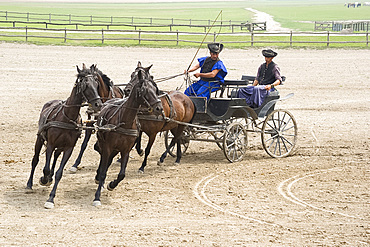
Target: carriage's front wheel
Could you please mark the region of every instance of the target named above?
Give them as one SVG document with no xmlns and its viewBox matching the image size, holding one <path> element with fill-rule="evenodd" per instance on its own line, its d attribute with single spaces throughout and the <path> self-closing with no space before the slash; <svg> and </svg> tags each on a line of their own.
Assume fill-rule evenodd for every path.
<svg viewBox="0 0 370 247">
<path fill-rule="evenodd" d="M 247 132 L 242 124 L 238 122 L 234 122 L 227 126 L 227 127 L 225 131 L 223 143 L 223 149 L 225 156 L 231 163 L 236 162 L 242 160 L 246 152 L 247 148 L 248 141 L 247 136 Z"/>
<path fill-rule="evenodd" d="M 293 116 L 289 111 L 285 110 L 275 110 L 267 116 L 263 124 L 262 129 L 261 135 L 262 143 L 263 147 L 268 154 L 272 157 L 277 158 L 285 157 L 289 155 L 293 150 L 296 144 L 298 131 L 297 125 L 295 120 Z"/>
<path fill-rule="evenodd" d="M 181 137 L 180 144 L 181 142 L 181 150 L 182 154 L 185 154 L 189 146 L 190 140 L 190 131 L 188 127 L 185 127 L 185 128 Z M 171 131 L 165 131 L 164 134 L 164 136 L 165 146 L 167 150 L 174 136 L 172 135 Z M 173 157 L 176 157 L 176 149 L 175 149 L 177 145 L 176 144 L 170 148 L 168 153 Z"/>
</svg>

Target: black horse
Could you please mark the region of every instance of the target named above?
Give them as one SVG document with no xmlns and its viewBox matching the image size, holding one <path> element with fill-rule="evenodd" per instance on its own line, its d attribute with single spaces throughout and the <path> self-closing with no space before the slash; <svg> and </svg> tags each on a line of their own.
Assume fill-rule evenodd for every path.
<svg viewBox="0 0 370 247">
<path fill-rule="evenodd" d="M 114 157 L 120 152 L 121 158 L 121 168 L 119 173 L 117 179 L 111 182 L 107 186 L 108 190 L 113 190 L 124 178 L 130 151 L 134 146 L 138 133 L 138 125 L 137 114 L 140 107 L 143 106 L 147 107 L 149 111 L 153 111 L 158 114 L 162 114 L 162 107 L 161 102 L 158 97 L 158 89 L 148 72 L 143 68 L 139 62 L 135 71 L 133 72 L 131 80 L 133 87 L 128 97 L 124 99 L 112 99 L 107 101 L 104 105 L 98 117 L 97 125 L 98 127 L 97 137 L 98 141 L 94 148 L 100 152 L 100 161 L 96 176 L 96 180 L 99 184 L 95 196 L 93 206 L 101 205 L 100 199 L 102 187 L 104 183 L 108 169 L 111 164 Z"/>
<path fill-rule="evenodd" d="M 96 67 L 96 65 L 91 65 L 90 70 L 97 72 L 98 86 L 98 93 L 103 103 L 110 99 L 115 98 L 123 98 L 124 94 L 122 90 L 117 86 L 115 86 L 110 78 Z M 72 173 L 76 173 L 81 162 L 83 154 L 87 147 L 89 141 L 93 132 L 92 129 L 87 128 L 85 131 L 85 136 L 78 156 L 73 166 L 68 171 Z M 89 127 L 93 127 L 94 122 L 93 118 L 94 110 L 89 107 L 87 111 L 88 119 L 86 126 Z"/>
<path fill-rule="evenodd" d="M 83 102 L 87 102 L 92 105 L 92 108 L 97 111 L 101 109 L 102 103 L 97 90 L 98 86 L 97 79 L 94 72 L 89 69 L 83 64 L 83 69 L 81 70 L 77 67 L 78 75 L 74 86 L 69 98 L 65 101 L 59 100 L 52 100 L 45 104 L 42 109 L 39 120 L 39 128 L 35 145 L 35 151 L 32 163 L 32 167 L 29 179 L 27 183 L 26 191 L 32 191 L 34 172 L 39 160 L 39 155 L 42 147 L 46 141 L 46 162 L 43 171 L 43 175 L 40 179 L 40 185 L 47 186 L 52 183 L 54 173 L 55 163 L 59 155 L 63 152 L 63 157 L 60 166 L 55 175 L 55 181 L 54 186 L 50 194 L 49 198 L 45 204 L 45 208 L 54 208 L 54 199 L 58 184 L 62 177 L 64 167 L 71 155 L 74 147 L 81 133 L 79 126 L 81 124 L 80 109 Z M 54 152 L 54 163 L 50 170 L 50 165 L 51 157 Z"/>
</svg>

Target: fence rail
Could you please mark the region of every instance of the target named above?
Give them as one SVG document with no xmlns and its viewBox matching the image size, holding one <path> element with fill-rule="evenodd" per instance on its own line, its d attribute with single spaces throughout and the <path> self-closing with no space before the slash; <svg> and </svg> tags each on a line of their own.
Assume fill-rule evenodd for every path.
<svg viewBox="0 0 370 247">
<path fill-rule="evenodd" d="M 22 12 L 0 11 L 0 18 L 4 18 L 6 20 L 23 20 L 28 22 L 33 21 L 44 21 L 49 23 L 58 21 L 59 22 L 65 22 L 71 24 L 76 23 L 74 22 L 89 24 L 129 24 L 133 25 L 135 24 L 139 25 L 146 24 L 150 25 L 163 24 L 172 25 L 176 24 L 199 25 L 210 25 L 215 21 L 211 20 L 184 19 L 176 18 L 162 18 L 142 17 L 138 17 L 116 16 L 112 16 L 106 17 L 89 15 L 55 14 L 32 13 L 30 12 Z M 216 19 L 215 24 L 224 25 L 228 25 L 245 23 L 247 21 L 217 20 Z"/>
<path fill-rule="evenodd" d="M 248 32 L 253 31 L 266 31 L 266 22 L 256 23 L 230 24 L 232 25 L 227 24 L 207 25 L 197 25 L 175 24 L 164 25 L 158 24 L 154 25 L 140 24 L 88 24 L 80 23 L 66 24 L 60 23 L 40 22 L 12 21 L 0 21 L 0 23 L 8 23 L 12 24 L 12 27 L 15 28 L 18 26 L 22 27 L 26 27 L 28 25 L 41 25 L 45 26 L 45 29 L 53 29 L 49 26 L 67 26 L 73 28 L 77 30 L 81 27 L 102 27 L 109 31 L 113 27 L 130 27 L 136 30 L 143 28 L 153 27 L 156 28 L 169 28 L 169 31 L 173 31 L 178 27 L 199 28 L 204 29 L 205 33 L 210 27 L 217 28 L 228 28 L 232 33 L 237 32 L 243 32 L 243 30 L 247 30 Z"/>
<path fill-rule="evenodd" d="M 58 39 L 65 43 L 68 41 L 98 41 L 103 44 L 108 41 L 125 41 L 123 40 L 137 41 L 139 45 L 146 41 L 151 42 L 174 42 L 177 46 L 181 42 L 199 44 L 206 33 L 201 32 L 159 31 L 129 30 L 86 30 L 62 29 L 26 28 L 21 27 L 15 28 L 10 27 L 0 29 L 0 37 L 24 38 L 27 43 L 31 39 Z M 213 42 L 221 39 L 223 43 L 234 44 L 243 44 L 253 46 L 259 44 L 288 44 L 292 46 L 296 44 L 326 44 L 327 47 L 331 44 L 360 44 L 369 45 L 369 33 L 345 34 L 339 34 L 335 32 L 291 32 L 260 33 L 256 32 L 244 33 L 216 33 L 211 34 L 209 39 L 213 38 Z M 340 40 L 333 40 L 336 37 L 348 37 L 346 41 Z M 349 37 L 361 37 L 361 40 L 350 40 Z M 312 40 L 312 37 L 315 37 L 320 40 Z M 279 41 L 275 37 L 283 37 Z M 155 38 L 151 38 L 150 35 L 154 35 Z M 200 39 L 196 39 L 197 35 Z M 185 39 L 187 37 L 192 39 Z"/>
</svg>

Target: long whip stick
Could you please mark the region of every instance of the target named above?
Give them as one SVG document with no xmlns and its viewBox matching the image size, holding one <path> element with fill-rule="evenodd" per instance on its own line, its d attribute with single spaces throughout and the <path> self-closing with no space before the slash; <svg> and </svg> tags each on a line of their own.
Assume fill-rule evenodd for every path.
<svg viewBox="0 0 370 247">
<path fill-rule="evenodd" d="M 208 31 L 204 37 L 201 43 L 194 56 L 191 62 L 188 67 L 187 71 L 189 70 L 198 53 L 207 36 L 214 25 L 219 16 L 221 15 L 222 11 L 222 9 L 216 18 L 213 22 L 211 26 L 208 30 Z"/>
</svg>

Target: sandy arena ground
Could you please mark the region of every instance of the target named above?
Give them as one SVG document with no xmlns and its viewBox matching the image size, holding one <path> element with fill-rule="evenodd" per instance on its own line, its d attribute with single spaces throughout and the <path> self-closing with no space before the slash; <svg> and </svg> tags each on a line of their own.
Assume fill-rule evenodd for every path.
<svg viewBox="0 0 370 247">
<path fill-rule="evenodd" d="M 45 46 L 0 43 L 1 104 L 0 137 L 0 246 L 298 246 L 370 246 L 370 240 L 370 143 L 370 88 L 370 50 L 316 50 L 292 49 L 276 50 L 279 54 L 275 59 L 287 79 L 285 85 L 278 88 L 282 96 L 292 92 L 296 95 L 289 100 L 277 103 L 277 107 L 291 111 L 296 119 L 299 129 L 299 137 L 296 152 L 292 156 L 281 159 L 270 158 L 262 148 L 260 135 L 250 134 L 250 149 L 243 161 L 230 164 L 216 144 L 191 142 L 188 152 L 178 167 L 173 165 L 174 158 L 169 157 L 161 167 L 156 162 L 164 148 L 163 137 L 158 137 L 152 151 L 145 174 L 137 174 L 142 158 L 133 151 L 125 179 L 113 192 L 103 191 L 101 208 L 92 206 L 96 186 L 93 180 L 100 156 L 91 148 L 97 137 L 93 136 L 83 159 L 82 169 L 75 174 L 67 172 L 76 158 L 83 138 L 79 139 L 76 149 L 67 165 L 57 192 L 54 209 L 48 210 L 43 207 L 52 187 L 42 187 L 37 182 L 41 176 L 45 158 L 42 153 L 35 175 L 34 193 L 25 194 L 25 187 L 29 175 L 40 110 L 44 103 L 52 99 L 67 99 L 75 82 L 76 66 L 95 64 L 116 83 L 126 83 L 139 60 L 145 66 L 154 65 L 150 72 L 157 78 L 178 74 L 187 68 L 195 53 L 195 49 L 162 49 L 105 47 L 101 48 Z M 240 79 L 242 74 L 254 75 L 263 58 L 260 49 L 230 50 L 226 48 L 220 56 L 229 70 L 228 79 Z M 182 77 L 159 84 L 160 89 L 170 90 L 182 85 Z M 115 178 L 119 168 L 114 164 L 109 171 L 107 181 Z M 197 56 L 208 55 L 207 49 L 202 49 Z"/>
</svg>

